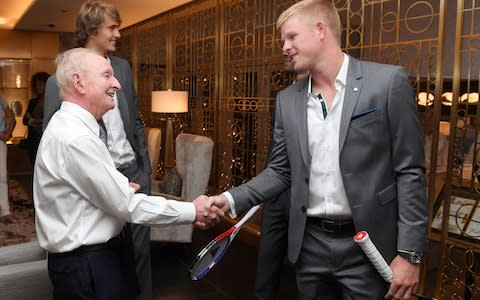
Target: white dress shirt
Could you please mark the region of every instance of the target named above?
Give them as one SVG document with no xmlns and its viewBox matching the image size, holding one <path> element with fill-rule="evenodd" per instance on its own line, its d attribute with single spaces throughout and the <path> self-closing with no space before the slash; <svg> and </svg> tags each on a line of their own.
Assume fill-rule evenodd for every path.
<svg viewBox="0 0 480 300">
<path fill-rule="evenodd" d="M 41 246 L 50 252 L 65 252 L 73 250 L 83 245 L 87 245 L 103 243 L 118 235 L 126 222 L 159 225 L 175 223 L 192 223 L 195 218 L 195 208 L 193 203 L 168 200 L 162 197 L 148 196 L 134 191 L 129 185 L 128 179 L 117 170 L 109 152 L 99 137 L 99 125 L 91 114 L 76 104 L 63 101 L 60 109 L 52 118 L 43 135 L 38 151 L 34 175 L 33 190 L 36 218 L 36 231 Z"/>
<path fill-rule="evenodd" d="M 308 216 L 320 217 L 330 219 L 347 219 L 351 218 L 351 211 L 346 194 L 340 169 L 339 158 L 339 137 L 341 117 L 345 92 L 349 60 L 349 56 L 344 53 L 344 59 L 340 70 L 336 77 L 335 82 L 336 93 L 331 106 L 327 111 L 327 115 L 324 119 L 321 101 L 317 95 L 312 94 L 311 76 L 309 76 L 308 90 L 307 113 L 308 148 L 312 158 L 311 163 L 309 181 L 309 195 L 307 211 Z M 229 215 L 236 218 L 236 213 L 233 196 L 227 191 L 223 193 L 226 197 L 229 203 L 230 209 Z"/>
<path fill-rule="evenodd" d="M 327 108 L 327 115 L 324 119 L 321 102 L 326 100 L 319 99 L 318 94 L 312 94 L 311 76 L 308 87 L 307 116 L 308 147 L 311 157 L 309 188 L 309 198 L 307 210 L 307 215 L 331 219 L 347 219 L 351 217 L 351 212 L 346 194 L 340 169 L 339 158 L 339 140 L 340 126 L 348 68 L 349 57 L 344 54 L 344 60 L 340 70 L 336 77 L 335 84 L 336 93 L 332 103 L 331 107 Z"/>
</svg>

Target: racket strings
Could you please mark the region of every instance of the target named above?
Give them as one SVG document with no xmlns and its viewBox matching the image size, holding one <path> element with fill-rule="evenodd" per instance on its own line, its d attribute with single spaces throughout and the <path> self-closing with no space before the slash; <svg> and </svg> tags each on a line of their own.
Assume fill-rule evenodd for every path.
<svg viewBox="0 0 480 300">
<path fill-rule="evenodd" d="M 229 244 L 230 239 L 227 235 L 226 237 L 218 241 L 214 244 L 209 247 L 206 251 L 196 259 L 194 263 L 190 268 L 190 272 L 194 280 L 197 280 L 201 278 L 218 262 L 225 252 L 225 251 Z"/>
</svg>

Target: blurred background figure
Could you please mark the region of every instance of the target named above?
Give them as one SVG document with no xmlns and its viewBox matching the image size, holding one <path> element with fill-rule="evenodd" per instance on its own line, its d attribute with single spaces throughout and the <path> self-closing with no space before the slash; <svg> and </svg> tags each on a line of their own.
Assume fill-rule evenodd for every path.
<svg viewBox="0 0 480 300">
<path fill-rule="evenodd" d="M 23 124 L 28 126 L 28 134 L 26 144 L 29 153 L 29 157 L 33 168 L 35 161 L 37 151 L 42 134 L 43 118 L 43 112 L 45 92 L 45 86 L 50 74 L 43 72 L 38 72 L 33 75 L 31 79 L 32 99 L 30 99 L 27 110 L 23 118 Z"/>
<path fill-rule="evenodd" d="M 14 113 L 9 106 L 5 98 L 0 97 L 0 222 L 7 224 L 11 223 L 15 223 L 15 221 L 11 214 L 8 196 L 7 173 L 7 147 L 6 142 L 11 138 L 13 130 L 16 124 L 15 117 Z"/>
</svg>

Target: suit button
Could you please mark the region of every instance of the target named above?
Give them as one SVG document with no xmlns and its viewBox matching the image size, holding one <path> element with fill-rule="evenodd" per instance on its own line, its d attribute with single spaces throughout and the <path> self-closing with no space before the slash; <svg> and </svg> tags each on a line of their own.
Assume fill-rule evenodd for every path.
<svg viewBox="0 0 480 300">
<path fill-rule="evenodd" d="M 306 177 L 305 180 L 305 181 L 308 185 L 309 181 L 309 177 Z"/>
<path fill-rule="evenodd" d="M 302 212 L 305 213 L 306 213 L 307 210 L 305 206 L 302 206 L 301 209 Z"/>
</svg>

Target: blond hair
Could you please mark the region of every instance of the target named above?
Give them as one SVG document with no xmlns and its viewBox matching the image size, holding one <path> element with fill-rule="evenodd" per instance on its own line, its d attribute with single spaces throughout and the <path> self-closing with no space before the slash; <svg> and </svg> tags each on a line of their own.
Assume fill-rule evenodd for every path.
<svg viewBox="0 0 480 300">
<path fill-rule="evenodd" d="M 91 0 L 84 3 L 80 9 L 76 21 L 76 28 L 75 35 L 78 47 L 84 47 L 88 40 L 88 36 L 95 33 L 98 28 L 105 19 L 105 16 L 110 16 L 114 20 L 120 24 L 121 20 L 119 13 L 115 6 L 111 3 L 106 1 L 98 0 Z"/>
<path fill-rule="evenodd" d="M 281 13 L 277 20 L 276 26 L 279 31 L 287 20 L 294 16 L 298 17 L 305 22 L 312 25 L 318 21 L 322 21 L 333 31 L 334 35 L 339 43 L 340 45 L 342 27 L 338 11 L 332 0 L 303 0 L 294 4 Z"/>
</svg>

